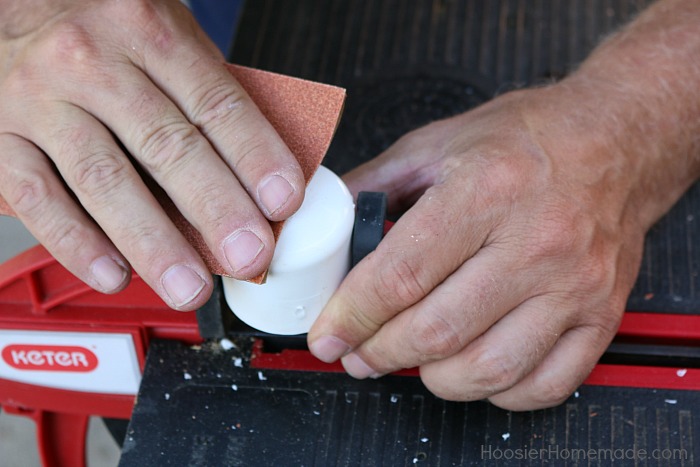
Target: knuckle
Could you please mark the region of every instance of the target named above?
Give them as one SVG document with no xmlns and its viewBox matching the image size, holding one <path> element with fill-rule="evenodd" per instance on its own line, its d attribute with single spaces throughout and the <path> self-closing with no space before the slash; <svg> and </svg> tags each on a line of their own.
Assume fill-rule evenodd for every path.
<svg viewBox="0 0 700 467">
<path fill-rule="evenodd" d="M 532 254 L 540 258 L 545 257 L 560 257 L 576 251 L 580 237 L 579 226 L 567 215 L 557 210 L 549 214 L 552 218 L 551 220 L 546 220 L 533 230 L 533 245 Z"/>
<path fill-rule="evenodd" d="M 511 387 L 519 380 L 520 374 L 521 363 L 517 357 L 509 353 L 499 352 L 492 348 L 479 348 L 473 359 L 471 367 L 474 369 L 473 379 L 476 386 L 482 390 L 485 395 L 489 395 L 500 392 Z"/>
<path fill-rule="evenodd" d="M 118 232 L 106 229 L 113 237 L 122 242 L 129 242 L 123 252 L 129 261 L 139 272 L 145 278 L 153 278 L 160 277 L 164 270 L 172 264 L 173 252 L 172 242 L 168 241 L 167 232 L 163 227 L 146 218 L 137 220 L 131 219 L 130 225 L 120 227 Z"/>
<path fill-rule="evenodd" d="M 38 67 L 31 63 L 24 62 L 13 64 L 12 69 L 7 70 L 7 74 L 0 83 L 0 91 L 4 99 L 3 105 L 3 114 L 11 104 L 18 98 L 24 99 L 34 97 L 38 95 L 45 95 L 45 91 L 44 82 L 40 75 Z"/>
<path fill-rule="evenodd" d="M 29 170 L 23 172 L 19 178 L 15 183 L 8 183 L 8 188 L 9 192 L 7 196 L 9 203 L 17 212 L 32 218 L 41 215 L 41 208 L 51 195 L 50 182 L 46 173 L 34 170 Z"/>
<path fill-rule="evenodd" d="M 456 327 L 452 325 L 449 321 L 442 317 L 442 313 L 436 312 L 427 316 L 420 314 L 419 318 L 415 320 L 411 323 L 411 334 L 414 338 L 410 343 L 419 355 L 426 361 L 438 359 L 453 355 L 463 347 L 464 343 L 462 338 Z"/>
<path fill-rule="evenodd" d="M 121 10 L 120 15 L 128 15 L 126 23 L 132 23 L 135 27 L 135 32 L 144 39 L 145 43 L 150 47 L 154 49 L 154 52 L 166 56 L 170 55 L 177 51 L 178 40 L 177 33 L 178 26 L 175 22 L 176 20 L 171 14 L 161 14 L 159 2 L 139 0 L 132 0 Z M 180 2 L 172 2 L 175 5 Z"/>
<path fill-rule="evenodd" d="M 179 120 L 162 125 L 159 125 L 144 134 L 138 149 L 141 161 L 150 173 L 168 172 L 176 168 L 184 162 L 192 152 L 199 150 L 202 144 L 196 127 L 191 124 Z"/>
<path fill-rule="evenodd" d="M 349 307 L 344 318 L 349 324 L 348 329 L 359 329 L 363 331 L 363 334 L 372 334 L 383 325 L 382 321 L 373 317 L 362 310 L 355 307 Z"/>
<path fill-rule="evenodd" d="M 269 154 L 268 142 L 263 139 L 254 136 L 249 138 L 243 139 L 238 142 L 238 146 L 235 153 L 235 159 L 232 163 L 233 170 L 237 172 L 243 172 L 256 167 L 259 167 L 261 162 L 261 157 L 263 157 L 267 154 Z"/>
<path fill-rule="evenodd" d="M 191 187 L 192 190 L 189 196 L 194 206 L 194 212 L 198 213 L 198 218 L 202 219 L 206 224 L 206 231 L 211 232 L 217 232 L 220 228 L 225 227 L 231 219 L 232 213 L 230 205 L 225 202 L 222 198 L 222 193 L 226 193 L 228 190 L 217 184 L 202 185 L 198 183 L 198 187 Z M 258 223 L 259 219 L 255 214 L 257 212 L 250 212 L 243 210 L 239 210 L 237 222 L 243 222 L 247 225 L 251 226 Z M 244 200 L 238 199 L 236 202 L 240 205 L 244 204 Z"/>
<path fill-rule="evenodd" d="M 407 258 L 398 258 L 390 254 L 386 261 L 387 268 L 379 274 L 375 283 L 375 296 L 384 302 L 388 307 L 401 306 L 410 306 L 426 296 L 426 291 L 420 280 L 420 273 L 412 263 Z"/>
<path fill-rule="evenodd" d="M 43 230 L 43 241 L 51 250 L 61 254 L 74 254 L 77 249 L 84 245 L 88 237 L 87 227 L 83 225 L 78 221 L 73 219 L 57 219 L 52 222 L 47 222 Z"/>
<path fill-rule="evenodd" d="M 4 78 L 1 83 L 4 93 L 10 96 L 37 97 L 60 90 L 70 92 L 71 87 L 64 84 L 76 82 L 113 86 L 115 80 L 105 66 L 107 62 L 103 60 L 104 41 L 101 41 L 77 20 L 61 20 L 50 27 L 31 44 L 31 54 L 13 54 L 7 61 Z M 84 89 L 77 86 L 78 92 L 85 94 Z M 45 73 L 47 69 L 51 70 L 50 74 Z"/>
<path fill-rule="evenodd" d="M 589 255 L 583 259 L 578 258 L 575 264 L 567 272 L 561 273 L 556 278 L 566 297 L 577 302 L 582 310 L 590 307 L 609 310 L 622 309 L 625 304 L 620 299 L 626 300 L 626 296 L 622 296 L 617 289 L 618 285 L 614 260 L 610 261 L 595 255 Z M 597 317 L 596 313 L 582 313 L 578 316 L 585 321 Z"/>
<path fill-rule="evenodd" d="M 450 188 L 442 184 L 429 187 L 415 204 L 421 207 L 421 216 L 413 219 L 416 231 L 421 233 L 421 237 L 436 239 L 440 237 L 444 232 L 446 227 L 446 218 L 450 219 L 462 213 L 458 211 L 461 207 L 456 207 L 454 201 L 454 195 L 450 192 Z"/>
<path fill-rule="evenodd" d="M 605 312 L 607 313 L 593 314 L 584 318 L 588 321 L 580 326 L 585 330 L 589 330 L 590 338 L 593 343 L 608 342 L 612 339 L 618 330 L 622 321 L 624 315 L 626 300 L 626 295 L 621 295 L 617 303 L 610 303 Z"/>
<path fill-rule="evenodd" d="M 564 378 L 550 378 L 540 381 L 536 385 L 536 389 L 533 395 L 538 406 L 542 407 L 559 405 L 567 399 L 577 388 L 577 384 Z"/>
<path fill-rule="evenodd" d="M 48 40 L 49 47 L 46 49 L 47 59 L 60 64 L 65 68 L 69 68 L 73 70 L 80 71 L 93 72 L 94 64 L 100 56 L 100 46 L 90 32 L 83 26 L 76 22 L 65 21 L 58 24 L 53 28 Z"/>
<path fill-rule="evenodd" d="M 129 226 L 129 238 L 133 239 L 133 244 L 134 256 L 142 258 L 144 263 L 149 264 L 154 264 L 153 259 L 163 256 L 168 247 L 167 243 L 163 242 L 164 237 L 163 232 L 160 227 L 152 223 L 145 219 L 142 219 Z"/>
<path fill-rule="evenodd" d="M 523 183 L 527 172 L 522 166 L 522 159 L 511 157 L 501 154 L 496 153 L 483 156 L 480 160 L 481 170 L 473 171 L 477 190 L 485 205 L 494 205 L 503 201 L 503 199 L 510 199 L 512 195 Z"/>
<path fill-rule="evenodd" d="M 221 81 L 207 86 L 201 86 L 206 89 L 193 99 L 192 107 L 189 113 L 192 117 L 194 124 L 201 128 L 218 127 L 225 125 L 230 128 L 232 119 L 235 123 L 245 111 L 246 94 L 240 87 L 232 85 L 233 83 Z"/>
<path fill-rule="evenodd" d="M 109 192 L 126 178 L 127 166 L 125 159 L 117 156 L 110 150 L 105 149 L 103 150 L 95 150 L 88 155 L 80 158 L 75 163 L 72 172 L 72 176 L 76 187 L 83 192 L 93 195 L 97 195 Z"/>
<path fill-rule="evenodd" d="M 579 282 L 579 291 L 591 293 L 595 292 L 598 295 L 606 295 L 610 288 L 614 285 L 614 280 L 610 281 L 610 273 L 607 265 L 604 259 L 599 260 L 592 258 L 582 263 L 580 271 L 581 271 Z"/>
<path fill-rule="evenodd" d="M 442 377 L 425 376 L 421 371 L 421 380 L 426 387 L 432 394 L 441 399 L 448 401 L 460 401 L 475 400 L 471 397 L 458 386 L 449 384 L 447 384 Z"/>
</svg>

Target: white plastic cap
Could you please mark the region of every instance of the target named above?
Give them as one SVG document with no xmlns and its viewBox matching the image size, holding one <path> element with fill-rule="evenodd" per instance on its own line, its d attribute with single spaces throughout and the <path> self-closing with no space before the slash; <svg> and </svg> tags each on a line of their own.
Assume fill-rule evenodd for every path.
<svg viewBox="0 0 700 467">
<path fill-rule="evenodd" d="M 340 178 L 321 165 L 308 185 L 301 208 L 287 220 L 278 240 L 265 284 L 260 285 L 223 277 L 223 287 L 226 301 L 238 318 L 253 328 L 273 334 L 290 335 L 307 333 L 318 315 L 349 270 L 350 264 L 350 245 L 354 219 L 354 204 L 351 194 Z"/>
</svg>

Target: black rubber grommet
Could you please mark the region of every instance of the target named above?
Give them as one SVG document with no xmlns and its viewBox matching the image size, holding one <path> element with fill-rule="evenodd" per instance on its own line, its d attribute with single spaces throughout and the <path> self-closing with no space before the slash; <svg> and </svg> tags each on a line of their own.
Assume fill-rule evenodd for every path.
<svg viewBox="0 0 700 467">
<path fill-rule="evenodd" d="M 356 214 L 352 239 L 352 244 L 351 248 L 352 256 L 352 265 L 353 267 L 363 259 L 368 254 L 376 248 L 383 237 L 387 206 L 387 197 L 385 193 L 377 192 L 359 192 L 357 200 Z"/>
</svg>

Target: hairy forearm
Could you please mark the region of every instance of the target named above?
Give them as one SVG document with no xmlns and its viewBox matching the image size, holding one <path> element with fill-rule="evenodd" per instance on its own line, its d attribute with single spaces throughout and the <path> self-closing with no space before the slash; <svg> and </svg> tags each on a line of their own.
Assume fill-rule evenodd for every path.
<svg viewBox="0 0 700 467">
<path fill-rule="evenodd" d="M 556 92 L 583 94 L 579 99 L 581 110 L 571 112 L 570 122 L 583 137 L 600 146 L 601 164 L 609 164 L 608 182 L 628 186 L 629 198 L 624 209 L 644 228 L 650 227 L 682 194 L 700 175 L 700 27 L 700 1 L 663 0 L 653 5 L 626 27 L 603 42 L 573 74 L 557 86 Z"/>
</svg>

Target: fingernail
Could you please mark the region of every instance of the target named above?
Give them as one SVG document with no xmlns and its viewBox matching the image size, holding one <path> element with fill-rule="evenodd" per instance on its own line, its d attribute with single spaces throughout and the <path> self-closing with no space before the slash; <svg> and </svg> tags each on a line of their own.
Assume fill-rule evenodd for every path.
<svg viewBox="0 0 700 467">
<path fill-rule="evenodd" d="M 264 248 L 264 244 L 259 237 L 249 230 L 242 230 L 233 234 L 225 240 L 223 249 L 228 262 L 233 272 L 238 272 L 251 264 Z"/>
<path fill-rule="evenodd" d="M 287 202 L 294 190 L 291 184 L 284 178 L 278 175 L 270 176 L 260 183 L 258 191 L 259 198 L 264 207 L 269 215 L 273 214 L 282 208 Z"/>
<path fill-rule="evenodd" d="M 201 276 L 188 266 L 182 265 L 175 265 L 168 269 L 163 275 L 161 281 L 164 288 L 173 303 L 177 307 L 184 306 L 193 300 L 201 291 L 204 287 L 205 283 Z"/>
<path fill-rule="evenodd" d="M 350 351 L 350 346 L 342 340 L 334 336 L 322 336 L 309 344 L 309 349 L 314 356 L 327 363 L 331 363 L 337 360 L 348 352 Z"/>
<path fill-rule="evenodd" d="M 93 261 L 90 267 L 90 272 L 97 283 L 104 292 L 111 292 L 118 288 L 125 280 L 127 273 L 125 269 L 109 256 L 103 256 Z"/>
<path fill-rule="evenodd" d="M 347 373 L 353 377 L 358 379 L 373 378 L 377 378 L 381 376 L 381 374 L 377 372 L 369 366 L 355 353 L 351 353 L 342 358 L 342 363 Z"/>
</svg>

